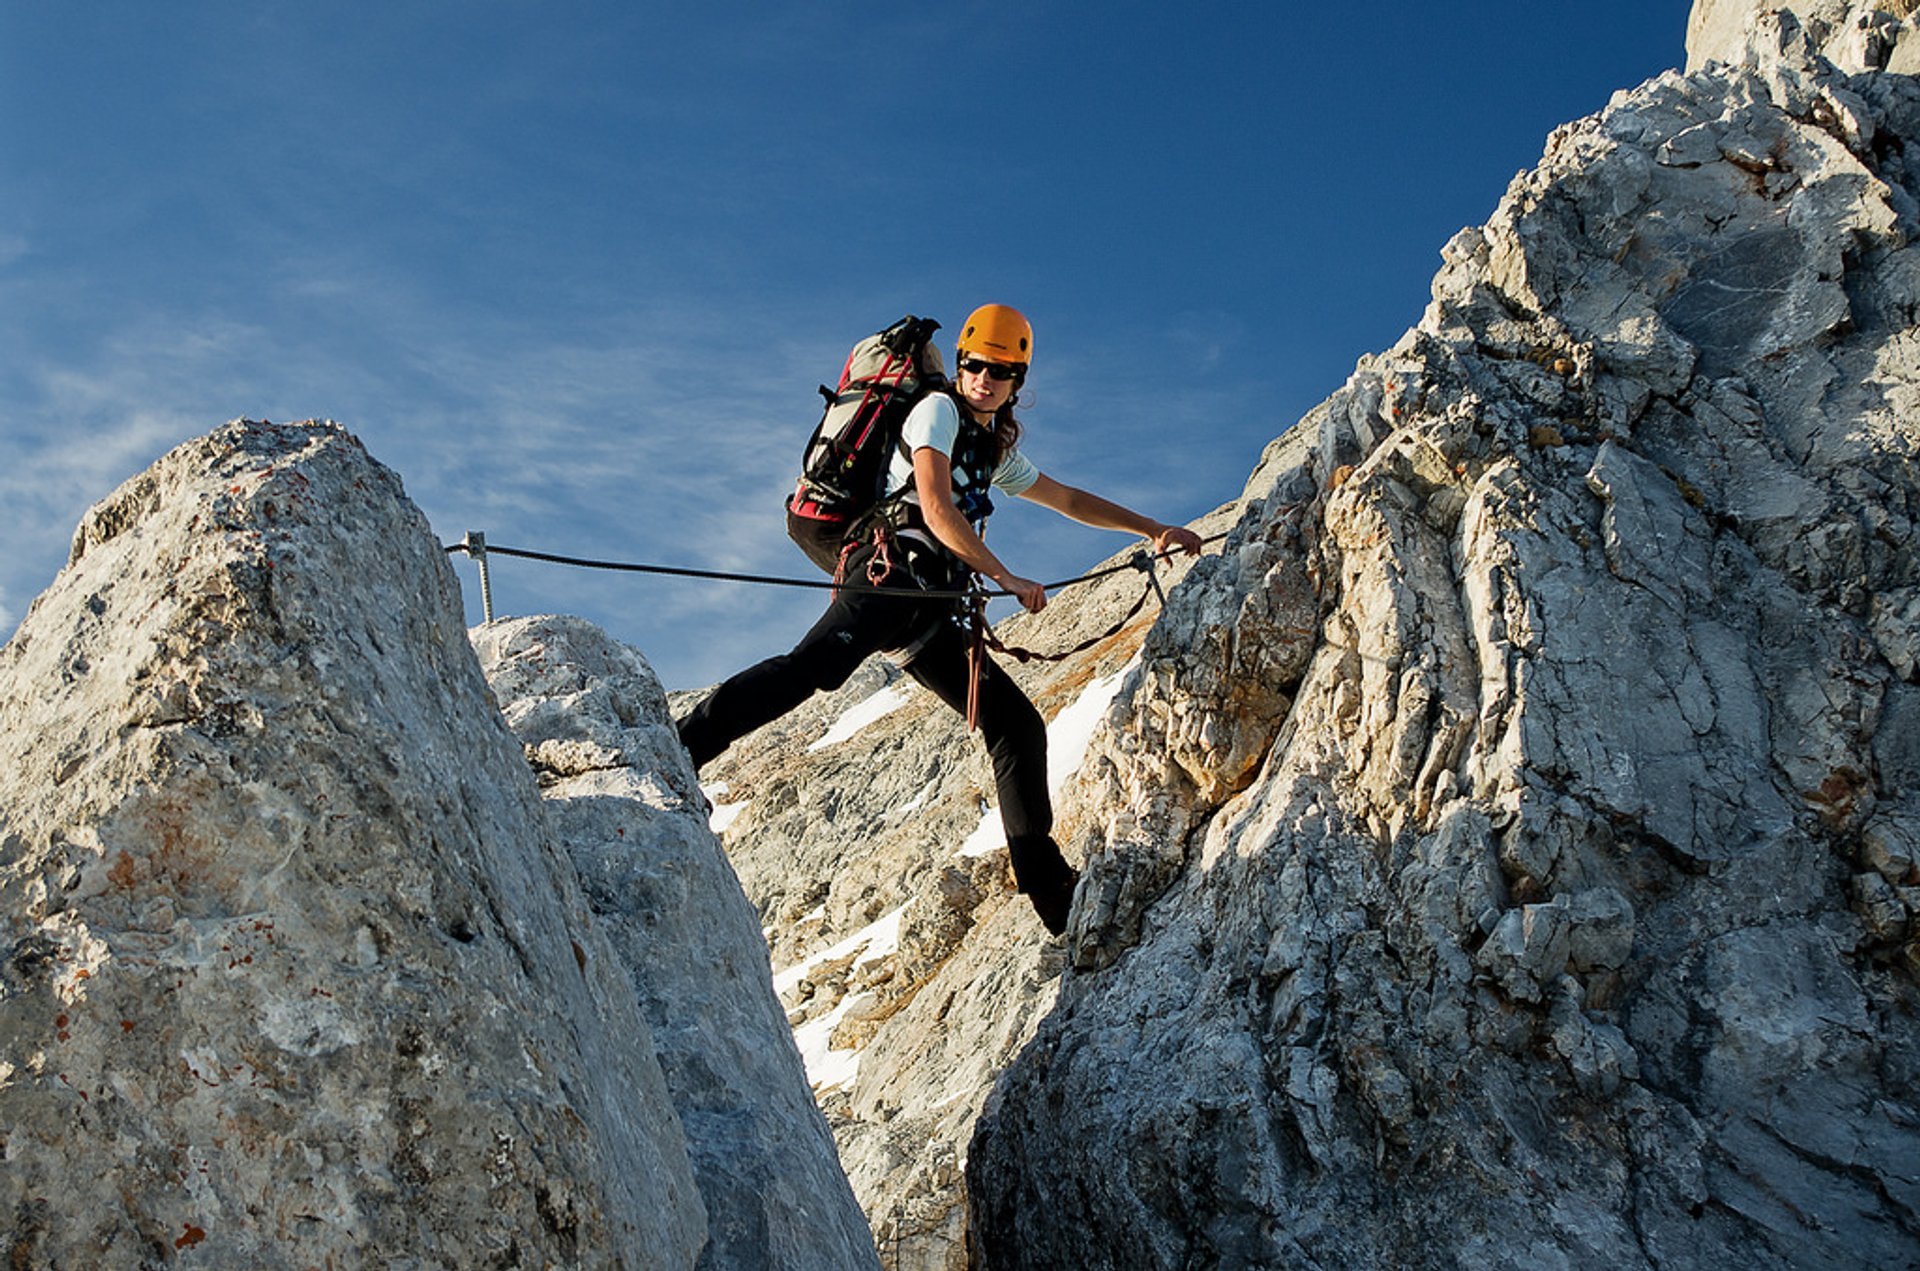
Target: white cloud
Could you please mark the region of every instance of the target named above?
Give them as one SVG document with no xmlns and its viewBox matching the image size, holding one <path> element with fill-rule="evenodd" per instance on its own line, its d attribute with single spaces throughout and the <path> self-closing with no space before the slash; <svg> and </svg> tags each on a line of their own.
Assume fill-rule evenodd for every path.
<svg viewBox="0 0 1920 1271">
<path fill-rule="evenodd" d="M 809 351 L 777 335 L 790 316 L 632 312 L 590 330 L 548 332 L 526 322 L 456 320 L 410 291 L 332 262 L 293 272 L 268 289 L 264 314 L 302 282 L 326 276 L 325 322 L 309 311 L 278 326 L 267 319 L 127 314 L 84 347 L 28 349 L 12 382 L 0 381 L 0 495 L 17 516 L 16 551 L 0 565 L 0 586 L 16 596 L 36 593 L 62 564 L 73 527 L 86 509 L 170 447 L 235 418 L 337 418 L 398 473 L 445 543 L 480 529 L 498 543 L 591 557 L 805 577 L 814 571 L 785 539 L 780 505 L 818 406 L 811 386 L 845 350 Z M 646 649 L 670 684 L 701 684 L 782 647 L 812 622 L 823 594 L 601 573 L 496 559 L 495 590 L 501 613 L 577 612 Z M 456 559 L 472 618 L 479 617 L 472 567 Z"/>
<path fill-rule="evenodd" d="M 10 549 L 0 561 L 0 596 L 38 594 L 65 563 L 73 531 L 85 511 L 182 439 L 204 430 L 202 422 L 174 414 L 134 408 L 117 415 L 97 408 L 70 412 L 57 406 L 41 427 L 12 429 L 0 441 L 0 502 L 14 513 Z M 77 395 L 53 384 L 56 401 L 96 395 L 96 385 Z M 11 619 L 0 624 L 11 632 Z M 63 427 L 52 420 L 72 421 Z"/>
</svg>

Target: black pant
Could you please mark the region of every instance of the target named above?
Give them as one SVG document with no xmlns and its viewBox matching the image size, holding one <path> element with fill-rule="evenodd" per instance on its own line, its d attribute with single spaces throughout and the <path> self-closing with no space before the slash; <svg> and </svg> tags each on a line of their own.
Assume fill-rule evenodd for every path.
<svg viewBox="0 0 1920 1271">
<path fill-rule="evenodd" d="M 969 676 L 966 632 L 952 620 L 952 600 L 917 599 L 904 570 L 896 569 L 888 580 L 890 594 L 840 593 L 792 651 L 766 660 L 729 678 L 677 725 L 696 768 L 703 766 L 738 738 L 794 709 L 815 692 L 839 688 L 868 656 L 878 651 L 903 649 L 925 638 L 904 668 L 912 677 L 961 714 L 966 710 Z M 1047 839 L 1053 819 L 1046 774 L 1046 728 L 1037 710 L 1002 668 L 983 658 L 978 721 L 994 768 L 1000 816 L 1021 873 L 1021 857 L 1031 850 L 1058 857 L 1052 842 L 1029 849 L 1023 841 Z M 849 578 L 862 579 L 866 553 L 850 561 Z"/>
</svg>

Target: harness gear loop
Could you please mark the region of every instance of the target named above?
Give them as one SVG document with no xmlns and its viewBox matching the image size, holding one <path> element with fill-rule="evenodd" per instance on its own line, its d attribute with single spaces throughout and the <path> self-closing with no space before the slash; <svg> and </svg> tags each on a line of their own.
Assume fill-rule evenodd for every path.
<svg viewBox="0 0 1920 1271">
<path fill-rule="evenodd" d="M 969 634 L 967 657 L 968 663 L 968 686 L 966 720 L 968 732 L 978 729 L 981 679 L 986 657 L 986 647 L 990 640 L 999 648 L 998 641 L 992 635 L 985 618 L 987 598 L 976 577 L 969 584 L 968 618 Z"/>
<path fill-rule="evenodd" d="M 869 584 L 876 587 L 882 586 L 893 571 L 894 565 L 892 554 L 894 538 L 885 526 L 878 526 L 874 534 L 874 553 L 867 565 L 866 576 Z"/>
<path fill-rule="evenodd" d="M 863 533 L 849 534 L 839 554 L 833 577 L 833 592 L 836 598 L 849 586 L 848 572 L 853 556 L 870 545 L 874 553 L 867 561 L 864 572 L 865 586 L 854 585 L 857 591 L 877 591 L 883 589 L 895 566 L 893 551 L 895 544 L 890 528 L 884 523 L 876 523 L 870 538 Z"/>
<path fill-rule="evenodd" d="M 860 545 L 857 537 L 849 536 L 841 548 L 833 578 L 834 593 L 836 598 L 845 581 L 850 558 Z"/>
</svg>

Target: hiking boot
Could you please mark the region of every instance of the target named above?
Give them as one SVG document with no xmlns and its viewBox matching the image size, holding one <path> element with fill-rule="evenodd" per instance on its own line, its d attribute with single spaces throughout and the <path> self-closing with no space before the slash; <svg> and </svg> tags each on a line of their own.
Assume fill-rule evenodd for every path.
<svg viewBox="0 0 1920 1271">
<path fill-rule="evenodd" d="M 1052 888 L 1030 892 L 1029 897 L 1045 929 L 1053 936 L 1062 935 L 1066 930 L 1079 875 L 1070 869 L 1065 878 Z"/>
<path fill-rule="evenodd" d="M 1027 895 L 1046 930 L 1056 936 L 1065 932 L 1079 875 L 1066 861 L 1050 836 L 1014 836 L 1008 844 L 1017 890 Z"/>
</svg>

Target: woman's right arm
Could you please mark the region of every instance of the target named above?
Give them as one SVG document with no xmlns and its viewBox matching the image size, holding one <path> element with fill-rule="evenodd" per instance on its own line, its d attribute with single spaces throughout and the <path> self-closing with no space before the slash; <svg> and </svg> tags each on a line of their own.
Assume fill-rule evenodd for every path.
<svg viewBox="0 0 1920 1271">
<path fill-rule="evenodd" d="M 1011 594 L 1030 612 L 1040 612 L 1048 601 L 1042 584 L 1012 574 L 985 544 L 952 501 L 950 458 L 930 445 L 913 451 L 914 483 L 927 526 L 936 539 L 974 571 L 986 577 Z"/>
</svg>

